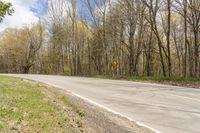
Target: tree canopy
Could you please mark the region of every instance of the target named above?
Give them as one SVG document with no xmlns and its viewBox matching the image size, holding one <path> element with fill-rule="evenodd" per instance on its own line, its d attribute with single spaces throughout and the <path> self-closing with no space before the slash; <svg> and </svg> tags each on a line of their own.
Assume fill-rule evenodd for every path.
<svg viewBox="0 0 200 133">
<path fill-rule="evenodd" d="M 0 1 L 0 22 L 2 22 L 4 17 L 6 16 L 4 15 L 12 15 L 14 11 L 13 7 L 12 9 L 12 4 L 8 2 L 6 2 Z"/>
</svg>

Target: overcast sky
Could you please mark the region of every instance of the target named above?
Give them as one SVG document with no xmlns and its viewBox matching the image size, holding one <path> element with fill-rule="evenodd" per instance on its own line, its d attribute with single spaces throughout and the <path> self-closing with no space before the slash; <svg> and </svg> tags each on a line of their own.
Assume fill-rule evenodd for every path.
<svg viewBox="0 0 200 133">
<path fill-rule="evenodd" d="M 4 0 L 2 1 L 10 2 L 12 3 L 15 11 L 13 15 L 11 16 L 6 16 L 3 22 L 1 23 L 0 24 L 0 31 L 1 31 L 9 27 L 12 28 L 20 28 L 24 26 L 28 26 L 33 23 L 38 21 L 38 16 L 41 16 L 45 14 L 46 8 L 44 7 L 42 7 L 46 1 L 47 0 Z M 37 9 L 37 13 L 36 11 Z"/>
</svg>

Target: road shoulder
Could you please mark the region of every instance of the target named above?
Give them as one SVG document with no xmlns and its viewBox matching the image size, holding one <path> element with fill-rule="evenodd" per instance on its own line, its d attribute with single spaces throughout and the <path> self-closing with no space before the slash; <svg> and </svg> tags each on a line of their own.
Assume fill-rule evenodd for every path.
<svg viewBox="0 0 200 133">
<path fill-rule="evenodd" d="M 125 118 L 107 111 L 101 108 L 91 104 L 79 98 L 71 93 L 64 90 L 59 89 L 54 87 L 51 87 L 49 86 L 54 93 L 58 93 L 60 95 L 67 97 L 73 104 L 77 106 L 86 112 L 86 114 L 83 118 L 83 120 L 85 124 L 86 125 L 93 128 L 97 132 L 103 132 L 126 133 L 152 133 L 152 131 L 144 127 L 140 126 L 134 122 L 131 121 Z"/>
</svg>

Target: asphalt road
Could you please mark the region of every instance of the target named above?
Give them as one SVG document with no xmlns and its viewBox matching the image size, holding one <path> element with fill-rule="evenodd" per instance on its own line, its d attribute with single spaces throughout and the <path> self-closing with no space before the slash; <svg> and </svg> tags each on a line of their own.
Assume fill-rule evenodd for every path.
<svg viewBox="0 0 200 133">
<path fill-rule="evenodd" d="M 122 81 L 99 79 L 92 78 L 70 77 L 56 76 L 34 75 L 9 75 L 24 78 L 34 80 L 45 83 L 64 90 L 69 91 L 78 96 L 94 104 L 102 107 L 108 110 L 128 118 L 128 119 L 137 121 L 139 124 L 143 124 L 158 131 L 165 133 L 200 133 L 200 90 L 196 89 L 153 84 L 147 83 L 142 83 L 126 81 Z"/>
</svg>

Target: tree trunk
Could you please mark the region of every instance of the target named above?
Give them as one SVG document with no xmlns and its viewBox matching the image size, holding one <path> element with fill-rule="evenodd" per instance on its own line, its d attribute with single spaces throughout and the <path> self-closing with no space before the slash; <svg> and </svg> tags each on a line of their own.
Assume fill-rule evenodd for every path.
<svg viewBox="0 0 200 133">
<path fill-rule="evenodd" d="M 170 77 L 172 73 L 171 70 L 171 56 L 170 43 L 170 39 L 171 25 L 171 0 L 168 0 L 167 6 L 168 8 L 168 20 L 167 24 L 168 22 L 167 36 L 167 49 L 168 55 L 167 57 L 168 61 L 168 65 L 169 77 Z"/>
</svg>

